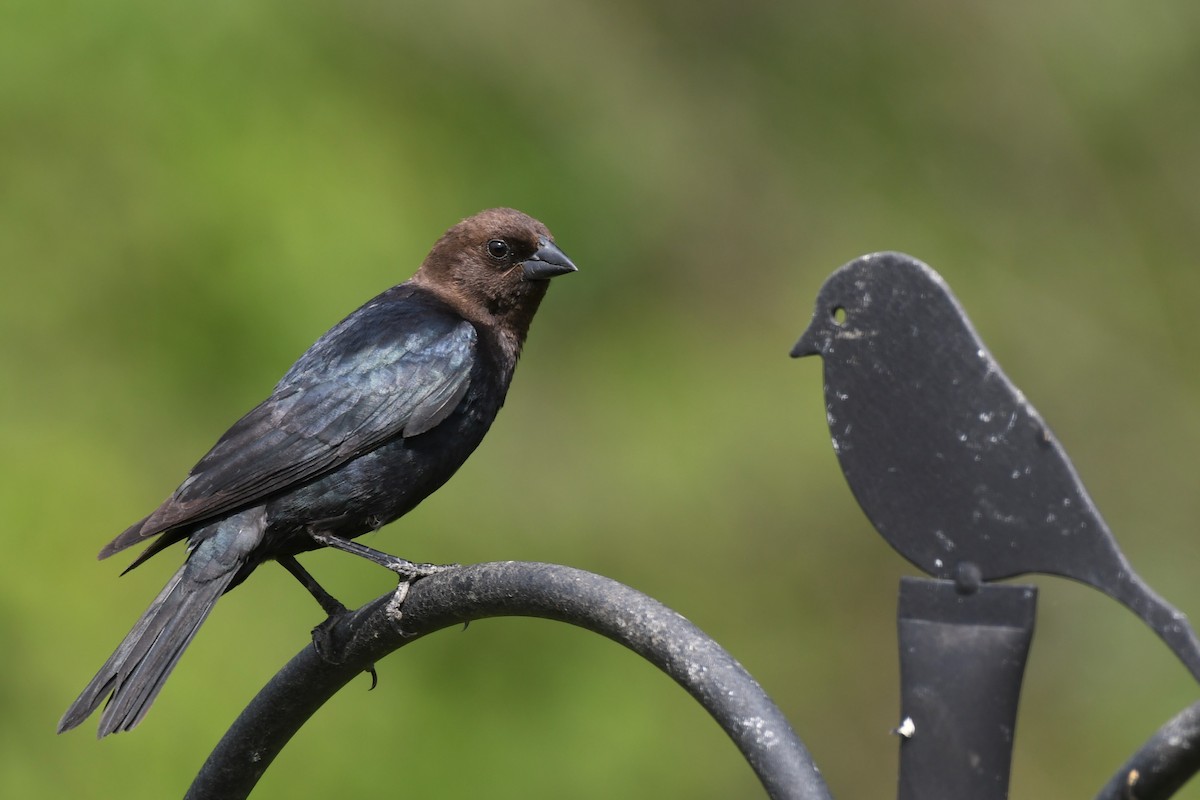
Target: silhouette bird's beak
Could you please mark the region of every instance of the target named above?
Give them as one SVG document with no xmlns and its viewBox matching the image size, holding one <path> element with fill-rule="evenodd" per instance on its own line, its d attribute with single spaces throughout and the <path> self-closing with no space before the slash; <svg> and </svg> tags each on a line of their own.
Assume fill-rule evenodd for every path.
<svg viewBox="0 0 1200 800">
<path fill-rule="evenodd" d="M 791 357 L 796 358 L 813 355 L 818 355 L 822 353 L 822 348 L 820 345 L 820 335 L 817 326 L 815 318 L 793 347 L 790 353 Z"/>
<path fill-rule="evenodd" d="M 522 263 L 522 272 L 524 280 L 547 280 L 556 276 L 578 271 L 573 263 L 555 244 L 547 239 L 543 238 L 539 240 L 539 249 L 528 259 Z"/>
</svg>

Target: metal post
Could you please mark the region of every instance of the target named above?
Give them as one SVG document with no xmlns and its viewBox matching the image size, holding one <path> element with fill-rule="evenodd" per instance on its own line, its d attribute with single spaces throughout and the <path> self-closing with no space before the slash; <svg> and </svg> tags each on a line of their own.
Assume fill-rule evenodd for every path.
<svg viewBox="0 0 1200 800">
<path fill-rule="evenodd" d="M 902 698 L 899 800 L 1005 800 L 1007 796 L 1017 705 L 1034 623 L 1036 588 L 1030 586 L 981 584 L 968 593 L 955 581 L 907 578 L 901 580 L 898 616 Z"/>
</svg>

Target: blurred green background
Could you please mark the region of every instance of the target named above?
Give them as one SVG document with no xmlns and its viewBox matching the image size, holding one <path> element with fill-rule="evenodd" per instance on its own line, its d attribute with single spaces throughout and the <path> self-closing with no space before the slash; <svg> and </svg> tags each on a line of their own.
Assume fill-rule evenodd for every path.
<svg viewBox="0 0 1200 800">
<path fill-rule="evenodd" d="M 738 656 L 785 710 L 841 799 L 894 795 L 898 713 L 894 612 L 897 578 L 913 571 L 872 532 L 844 486 L 824 428 L 819 362 L 787 359 L 823 278 L 841 263 L 873 249 L 905 249 L 943 272 L 1000 362 L 1052 424 L 1140 573 L 1181 609 L 1200 619 L 1197 453 L 1200 448 L 1200 270 L 1200 6 L 1193 2 L 749 2 L 365 2 L 7 2 L 0 11 L 0 500 L 7 555 L 0 587 L 0 796 L 158 798 L 180 796 L 220 734 L 265 680 L 306 642 L 320 612 L 283 570 L 269 566 L 222 601 L 140 729 L 96 743 L 86 728 L 56 738 L 55 721 L 180 562 L 178 547 L 118 581 L 127 558 L 96 563 L 98 547 L 166 496 L 225 427 L 260 399 L 310 341 L 368 297 L 409 276 L 437 236 L 457 220 L 487 206 L 513 205 L 543 219 L 582 270 L 556 283 L 536 322 L 507 405 L 485 444 L 443 491 L 367 543 L 420 561 L 541 560 L 594 570 L 640 588 L 688 616 Z M 546 621 L 492 620 L 430 638 L 379 665 L 381 687 L 355 682 L 306 726 L 267 774 L 256 797 L 369 797 L 390 789 L 428 797 L 755 797 L 762 789 L 720 729 L 667 678 L 606 640 Z M 1040 614 L 1016 741 L 1013 797 L 1089 797 L 1154 727 L 1197 697 L 1197 686 L 1148 630 L 1109 599 L 1065 581 L 1041 580 Z M 381 569 L 324 552 L 304 561 L 346 603 L 357 606 L 391 587 Z"/>
</svg>

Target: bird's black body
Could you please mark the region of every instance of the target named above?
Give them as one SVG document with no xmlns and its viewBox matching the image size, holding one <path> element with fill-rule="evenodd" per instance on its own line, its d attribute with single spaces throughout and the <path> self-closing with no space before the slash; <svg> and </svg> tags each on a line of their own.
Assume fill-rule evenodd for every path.
<svg viewBox="0 0 1200 800">
<path fill-rule="evenodd" d="M 409 393 L 392 402 L 409 412 L 407 418 L 393 412 L 351 446 L 343 441 L 340 455 L 328 454 L 332 470 L 266 498 L 264 539 L 230 585 L 238 584 L 261 562 L 318 548 L 308 531 L 317 524 L 323 532 L 350 539 L 400 518 L 441 485 L 460 467 L 482 440 L 503 403 L 515 366 L 492 331 L 476 328 L 422 288 L 405 284 L 391 289 L 364 306 L 310 348 L 280 382 L 269 400 L 236 425 L 195 468 L 196 475 L 182 486 L 176 498 L 212 497 L 224 480 L 224 469 L 260 471 L 269 464 L 285 468 L 304 459 L 311 448 L 325 451 L 338 434 L 333 426 L 359 426 L 363 420 L 346 418 L 364 406 L 361 395 Z M 277 430 L 274 417 L 305 385 L 314 387 L 283 412 L 295 416 L 300 404 L 319 410 L 310 427 L 297 434 L 280 434 L 280 442 L 264 453 L 261 446 Z M 155 552 L 175 540 L 194 537 L 201 525 L 173 529 L 152 545 Z M 210 460 L 220 465 L 215 475 L 202 471 Z"/>
<path fill-rule="evenodd" d="M 854 495 L 877 530 L 904 557 L 933 577 L 997 579 L 1035 572 L 1065 576 L 1089 584 L 1129 606 L 1166 641 L 1200 680 L 1200 644 L 1182 616 L 1137 577 L 1083 486 L 1069 458 L 1038 413 L 1001 371 L 942 278 L 920 261 L 892 252 L 857 258 L 831 275 L 820 291 L 813 320 L 793 350 L 793 356 L 820 354 L 824 362 L 827 420 L 836 454 Z"/>
<path fill-rule="evenodd" d="M 413 279 L 375 297 L 320 338 L 283 377 L 268 398 L 231 427 L 193 469 L 187 479 L 154 513 L 127 529 L 101 551 L 101 558 L 158 535 L 130 568 L 178 540 L 188 541 L 188 559 L 59 723 L 60 732 L 78 725 L 111 693 L 100 722 L 100 735 L 129 729 L 140 721 L 182 652 L 221 594 L 247 578 L 259 564 L 321 547 L 314 535 L 351 539 L 401 517 L 450 478 L 482 440 L 503 404 L 528 327 L 551 277 L 576 270 L 539 222 L 515 211 L 496 208 L 459 223 L 440 240 Z"/>
<path fill-rule="evenodd" d="M 443 366 L 450 369 L 466 369 L 460 398 L 450 406 L 448 415 L 431 428 L 412 435 L 395 435 L 371 450 L 344 463 L 340 468 L 266 502 L 269 548 L 263 555 L 266 560 L 315 548 L 306 531 L 314 519 L 323 521 L 323 531 L 348 539 L 376 529 L 404 515 L 444 483 L 479 445 L 503 404 L 516 362 L 505 358 L 489 330 L 476 333 L 476 329 L 439 304 L 436 298 L 421 297 L 418 290 L 393 290 L 379 299 L 381 313 L 392 313 L 398 321 L 419 314 L 424 334 L 438 333 L 437 344 L 444 344 Z M 377 353 L 388 348 L 403 349 L 404 342 L 372 342 L 379 334 L 364 330 L 365 352 Z"/>
</svg>

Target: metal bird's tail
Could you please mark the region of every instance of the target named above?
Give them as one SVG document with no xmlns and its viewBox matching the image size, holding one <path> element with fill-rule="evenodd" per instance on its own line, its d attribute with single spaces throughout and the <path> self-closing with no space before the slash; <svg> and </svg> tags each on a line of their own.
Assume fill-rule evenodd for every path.
<svg viewBox="0 0 1200 800">
<path fill-rule="evenodd" d="M 210 536 L 203 538 L 92 680 L 64 714 L 56 730 L 61 733 L 78 726 L 111 695 L 100 719 L 98 737 L 132 729 L 142 720 L 184 651 L 220 597 L 230 585 L 253 548 L 261 538 L 261 520 L 249 518 L 254 512 L 243 512 L 214 525 Z"/>
<path fill-rule="evenodd" d="M 1161 597 L 1135 573 L 1126 561 L 1121 557 L 1122 569 L 1099 583 L 1088 581 L 1130 609 L 1148 625 L 1175 654 L 1197 681 L 1200 681 L 1200 641 L 1190 625 L 1186 616 Z"/>
</svg>

